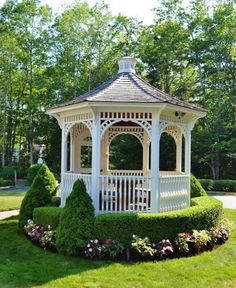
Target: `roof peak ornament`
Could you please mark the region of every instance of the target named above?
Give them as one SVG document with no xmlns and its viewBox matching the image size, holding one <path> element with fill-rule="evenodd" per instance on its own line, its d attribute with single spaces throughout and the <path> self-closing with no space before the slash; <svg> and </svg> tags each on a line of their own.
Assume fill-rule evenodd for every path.
<svg viewBox="0 0 236 288">
<path fill-rule="evenodd" d="M 124 56 L 126 57 L 123 57 L 118 61 L 119 69 L 118 73 L 123 73 L 128 72 L 136 74 L 135 70 L 135 66 L 137 62 L 138 61 L 134 58 L 129 56 Z"/>
</svg>

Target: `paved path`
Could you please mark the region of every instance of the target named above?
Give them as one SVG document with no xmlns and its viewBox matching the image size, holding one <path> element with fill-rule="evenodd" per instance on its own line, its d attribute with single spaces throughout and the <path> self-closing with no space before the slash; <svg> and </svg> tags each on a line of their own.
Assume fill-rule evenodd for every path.
<svg viewBox="0 0 236 288">
<path fill-rule="evenodd" d="M 7 192 L 24 192 L 28 191 L 29 187 L 30 186 L 17 186 L 13 187 L 0 187 L 0 193 L 2 192 L 6 193 Z"/>
<path fill-rule="evenodd" d="M 228 195 L 211 195 L 215 198 L 221 201 L 222 203 L 223 201 L 223 207 L 226 208 L 232 209 L 236 209 L 236 196 Z"/>
<path fill-rule="evenodd" d="M 19 214 L 19 210 L 12 210 L 8 211 L 4 211 L 0 212 L 0 220 L 2 220 L 8 218 L 12 216 L 15 216 Z"/>
</svg>

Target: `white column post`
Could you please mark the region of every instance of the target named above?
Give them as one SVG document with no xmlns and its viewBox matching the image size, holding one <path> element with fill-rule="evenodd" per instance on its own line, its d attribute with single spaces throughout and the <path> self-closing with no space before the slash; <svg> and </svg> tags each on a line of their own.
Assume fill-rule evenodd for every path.
<svg viewBox="0 0 236 288">
<path fill-rule="evenodd" d="M 191 171 L 191 130 L 188 124 L 186 133 L 185 138 L 185 174 L 190 175 Z"/>
<path fill-rule="evenodd" d="M 151 212 L 160 212 L 160 198 L 159 179 L 159 149 L 160 133 L 159 120 L 159 116 L 160 112 L 156 112 L 152 113 L 152 123 L 151 144 Z"/>
<path fill-rule="evenodd" d="M 65 132 L 65 126 L 63 125 L 62 131 L 62 135 L 61 152 L 61 173 L 63 173 L 67 171 L 67 136 Z"/>
<path fill-rule="evenodd" d="M 65 200 L 64 189 L 64 174 L 67 170 L 67 139 L 65 131 L 65 124 L 63 124 L 62 127 L 61 147 L 61 207 L 64 207 L 66 198 Z"/>
<path fill-rule="evenodd" d="M 99 179 L 100 173 L 100 116 L 98 112 L 94 112 L 93 122 L 92 137 L 92 197 L 93 203 L 95 210 L 95 214 L 97 215 L 99 211 L 99 197 L 100 183 Z"/>
<path fill-rule="evenodd" d="M 75 142 L 74 139 L 74 125 L 71 129 L 70 134 L 70 171 L 74 171 L 75 169 L 74 160 L 75 162 L 75 152 L 74 145 L 75 147 L 74 142 Z"/>
<path fill-rule="evenodd" d="M 104 156 L 103 154 L 104 160 L 103 159 L 104 163 L 104 169 L 103 173 L 104 175 L 108 175 L 109 165 L 109 145 L 108 147 L 109 143 L 108 139 L 109 133 L 108 135 L 108 131 L 109 130 L 105 131 L 104 136 Z"/>
<path fill-rule="evenodd" d="M 149 165 L 149 150 L 148 139 L 148 135 L 145 130 L 143 133 L 143 146 L 142 144 L 143 148 L 143 173 L 146 177 L 148 171 Z"/>
<path fill-rule="evenodd" d="M 188 206 L 190 206 L 191 197 L 190 192 L 190 183 L 191 165 L 191 131 L 193 127 L 193 125 L 192 123 L 188 123 L 185 135 L 185 175 L 186 173 L 189 177 L 188 182 Z"/>
<path fill-rule="evenodd" d="M 179 173 L 183 172 L 182 171 L 182 133 L 179 128 L 178 131 L 178 132 L 176 144 L 176 171 Z"/>
</svg>

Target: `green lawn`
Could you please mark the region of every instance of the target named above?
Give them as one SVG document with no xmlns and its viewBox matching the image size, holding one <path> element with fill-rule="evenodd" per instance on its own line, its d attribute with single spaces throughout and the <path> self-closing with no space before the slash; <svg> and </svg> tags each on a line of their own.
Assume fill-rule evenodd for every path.
<svg viewBox="0 0 236 288">
<path fill-rule="evenodd" d="M 21 202 L 25 194 L 25 192 L 0 192 L 0 211 L 10 210 L 19 209 L 21 204 Z"/>
<path fill-rule="evenodd" d="M 0 287 L 25 287 L 41 287 L 72 288 L 91 287 L 95 288 L 104 287 L 110 288 L 115 287 L 138 287 L 188 288 L 205 287 L 209 288 L 222 287 L 236 287 L 236 231 L 235 228 L 229 241 L 213 252 L 208 252 L 195 257 L 170 260 L 155 263 L 151 262 L 139 263 L 117 263 L 101 261 L 91 261 L 54 254 L 43 250 L 33 245 L 22 235 L 17 232 L 17 218 L 0 221 Z M 225 210 L 227 217 L 234 222 L 236 221 L 236 210 Z"/>
</svg>

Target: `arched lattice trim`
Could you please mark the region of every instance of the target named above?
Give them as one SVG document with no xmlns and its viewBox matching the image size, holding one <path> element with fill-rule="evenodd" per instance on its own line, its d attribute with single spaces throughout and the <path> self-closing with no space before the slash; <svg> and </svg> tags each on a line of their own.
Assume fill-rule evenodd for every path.
<svg viewBox="0 0 236 288">
<path fill-rule="evenodd" d="M 118 127 L 113 127 L 109 128 L 108 133 L 108 145 L 110 145 L 110 144 L 115 137 L 122 134 L 129 134 L 135 136 L 141 143 L 143 146 L 144 133 L 144 129 L 141 127 L 122 127 L 116 126 Z"/>
<path fill-rule="evenodd" d="M 67 139 L 68 134 L 70 130 L 74 125 L 79 124 L 83 124 L 89 129 L 91 136 L 92 134 L 92 120 L 82 120 L 77 122 L 73 122 L 65 123 L 64 125 L 64 129 L 63 131 L 64 135 L 64 139 Z"/>
<path fill-rule="evenodd" d="M 120 122 L 122 121 L 127 122 L 129 121 L 137 124 L 141 126 L 147 133 L 150 138 L 151 136 L 151 123 L 150 125 L 149 121 L 145 120 L 127 119 L 118 119 L 116 120 L 112 119 L 108 119 L 110 120 L 106 120 L 101 124 L 100 133 L 100 137 L 102 138 L 104 134 L 107 130 L 110 127 L 116 123 Z"/>
<path fill-rule="evenodd" d="M 186 139 L 188 134 L 187 132 L 188 128 L 187 129 L 187 124 L 181 123 L 175 123 L 175 124 L 171 122 L 172 123 L 165 121 L 160 121 L 160 135 L 164 132 L 168 133 L 170 135 L 177 141 L 178 135 L 178 130 L 180 130 L 183 134 L 185 139 Z"/>
</svg>

